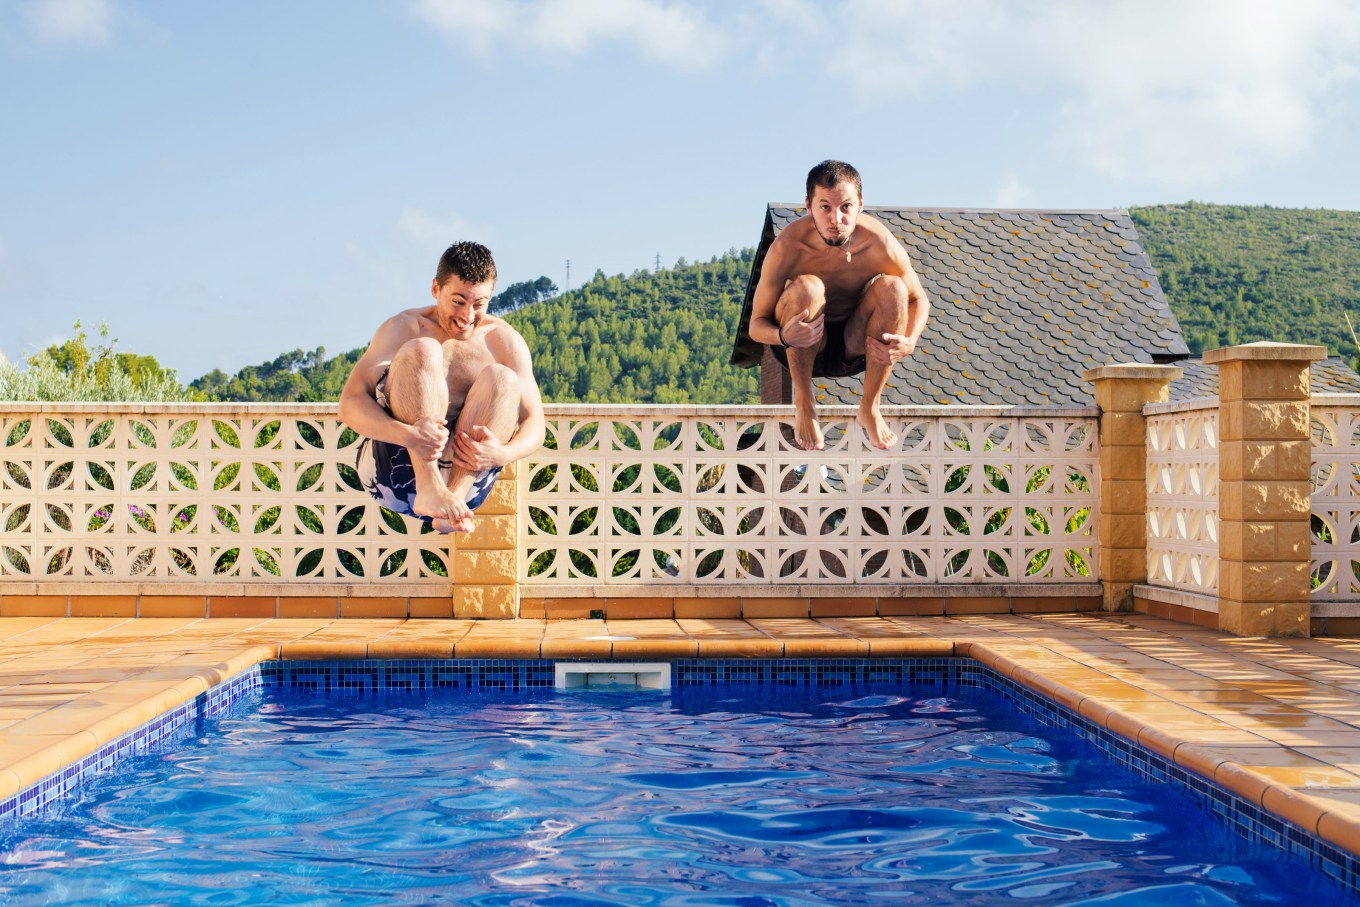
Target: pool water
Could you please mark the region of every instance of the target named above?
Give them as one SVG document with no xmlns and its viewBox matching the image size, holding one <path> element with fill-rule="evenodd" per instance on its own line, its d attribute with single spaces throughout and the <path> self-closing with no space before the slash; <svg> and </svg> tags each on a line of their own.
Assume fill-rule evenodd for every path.
<svg viewBox="0 0 1360 907">
<path fill-rule="evenodd" d="M 17 821 L 0 836 L 0 904 L 318 904 L 622 905 L 1003 904 L 1198 905 L 1348 903 L 1347 894 L 1293 858 L 1229 836 L 1172 788 L 1151 785 L 1101 759 L 1079 739 L 1016 714 L 995 693 L 952 687 L 916 696 L 870 689 L 708 688 L 653 694 L 434 692 L 339 697 L 286 689 L 255 693 L 169 751 L 135 758 L 89 784 L 60 811 Z"/>
</svg>

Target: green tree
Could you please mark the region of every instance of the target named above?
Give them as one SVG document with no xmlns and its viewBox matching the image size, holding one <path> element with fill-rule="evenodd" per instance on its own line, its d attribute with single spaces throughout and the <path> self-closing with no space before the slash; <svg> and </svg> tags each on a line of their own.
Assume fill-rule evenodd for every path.
<svg viewBox="0 0 1360 907">
<path fill-rule="evenodd" d="M 116 351 L 117 339 L 110 339 L 108 324 L 101 324 L 98 340 L 92 342 L 77 320 L 72 338 L 28 357 L 24 369 L 0 357 L 0 400 L 84 402 L 129 401 L 153 402 L 198 399 L 198 395 L 188 391 L 180 385 L 175 371 L 162 366 L 153 356 Z"/>
<path fill-rule="evenodd" d="M 488 310 L 493 314 L 505 314 L 535 303 L 549 299 L 558 294 L 558 288 L 547 276 L 541 276 L 535 280 L 514 283 L 492 298 Z"/>
</svg>

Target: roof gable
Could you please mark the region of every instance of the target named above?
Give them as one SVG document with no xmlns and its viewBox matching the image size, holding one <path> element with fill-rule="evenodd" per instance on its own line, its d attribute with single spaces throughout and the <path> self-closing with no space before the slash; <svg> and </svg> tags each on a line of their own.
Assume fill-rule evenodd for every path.
<svg viewBox="0 0 1360 907">
<path fill-rule="evenodd" d="M 915 354 L 897 363 L 884 394 L 884 404 L 1091 404 L 1091 387 L 1081 380 L 1083 370 L 1112 363 L 1172 361 L 1189 352 L 1130 216 L 1124 211 L 977 210 L 871 207 L 865 208 L 905 244 L 933 306 L 930 319 Z M 766 251 L 780 231 L 806 212 L 799 206 L 770 204 L 754 262 L 732 363 L 753 366 L 764 349 L 746 336 L 754 291 Z M 862 393 L 863 376 L 814 380 L 821 403 L 857 403 Z"/>
</svg>

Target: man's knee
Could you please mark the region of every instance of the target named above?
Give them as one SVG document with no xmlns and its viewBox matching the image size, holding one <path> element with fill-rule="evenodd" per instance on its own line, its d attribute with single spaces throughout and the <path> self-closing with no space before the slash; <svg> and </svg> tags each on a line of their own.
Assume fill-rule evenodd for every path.
<svg viewBox="0 0 1360 907">
<path fill-rule="evenodd" d="M 441 344 L 433 338 L 422 337 L 412 339 L 401 346 L 392 359 L 391 369 L 395 371 L 423 371 L 429 369 L 444 370 L 444 356 Z"/>
<path fill-rule="evenodd" d="M 513 394 L 517 397 L 519 384 L 519 376 L 514 370 L 500 363 L 492 363 L 484 368 L 475 380 L 475 385 L 480 385 L 495 398 Z"/>
<path fill-rule="evenodd" d="M 805 310 L 811 310 L 814 315 L 824 307 L 826 294 L 825 285 L 821 278 L 815 275 L 803 274 L 788 281 L 778 301 L 776 314 L 781 323 Z"/>
<path fill-rule="evenodd" d="M 872 310 L 905 318 L 910 302 L 910 292 L 904 279 L 895 275 L 881 274 L 866 289 L 863 300 Z"/>
</svg>

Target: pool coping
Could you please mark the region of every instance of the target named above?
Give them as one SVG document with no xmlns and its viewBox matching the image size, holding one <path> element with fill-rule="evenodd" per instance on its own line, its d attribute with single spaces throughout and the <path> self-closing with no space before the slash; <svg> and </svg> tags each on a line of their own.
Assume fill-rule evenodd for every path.
<svg viewBox="0 0 1360 907">
<path fill-rule="evenodd" d="M 78 699 L 0 730 L 0 802 L 15 797 L 133 731 L 266 661 L 477 658 L 630 660 L 695 658 L 746 659 L 801 658 L 970 658 L 1099 727 L 1223 789 L 1258 808 L 1351 855 L 1360 857 L 1360 807 L 1321 799 L 1303 785 L 1288 784 L 1233 758 L 1234 740 L 1229 723 L 1217 728 L 1210 718 L 1169 699 L 1151 699 L 1148 690 L 1078 662 L 1035 638 L 968 639 L 968 623 L 942 621 L 939 629 L 964 630 L 954 635 L 908 636 L 907 622 L 864 618 L 860 637 L 827 637 L 826 621 L 707 621 L 697 638 L 648 638 L 644 621 L 636 622 L 641 635 L 630 639 L 628 621 L 575 621 L 534 638 L 511 632 L 423 633 L 409 639 L 311 639 L 288 632 L 290 638 L 268 643 L 233 643 L 227 638 L 194 648 L 178 644 L 162 651 L 180 653 L 93 698 L 82 711 Z M 1161 626 L 1155 620 L 1103 615 L 1115 627 Z M 53 677 L 78 677 L 78 672 L 52 671 Z M 853 624 L 855 618 L 829 624 Z"/>
</svg>

